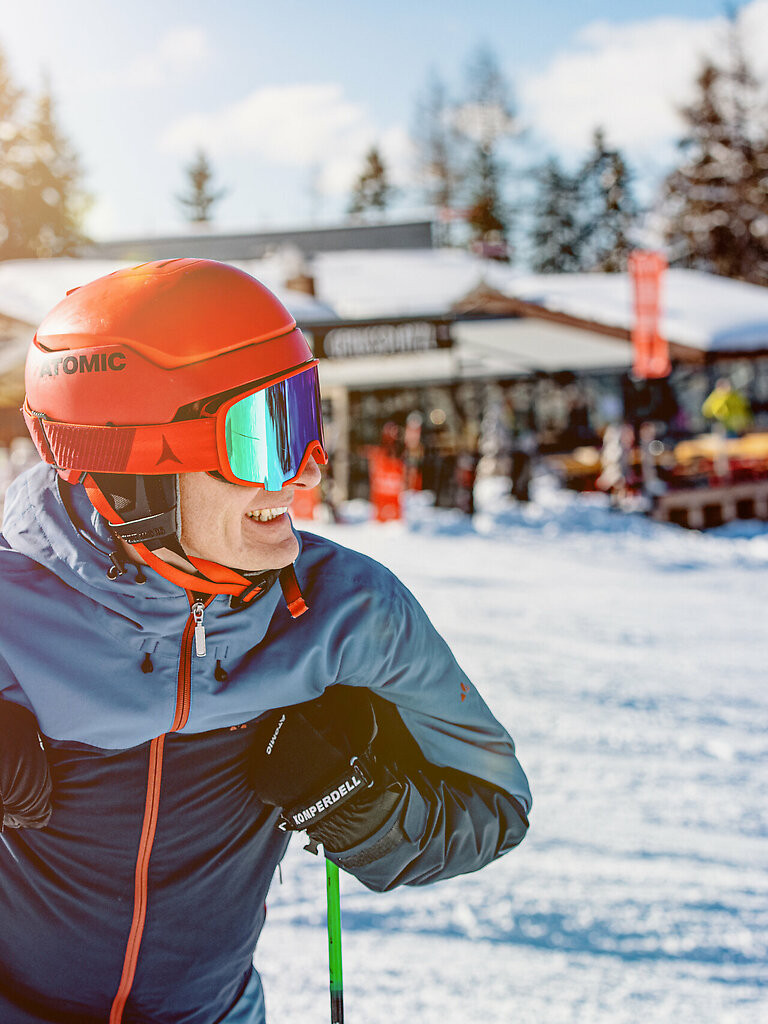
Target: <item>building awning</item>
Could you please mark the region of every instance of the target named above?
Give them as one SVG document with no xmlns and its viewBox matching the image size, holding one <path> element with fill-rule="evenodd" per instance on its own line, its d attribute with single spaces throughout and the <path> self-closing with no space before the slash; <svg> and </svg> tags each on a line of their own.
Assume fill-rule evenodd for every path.
<svg viewBox="0 0 768 1024">
<path fill-rule="evenodd" d="M 352 358 L 322 359 L 319 367 L 321 386 L 367 389 L 395 387 L 433 383 L 456 383 L 467 380 L 500 379 L 526 376 L 534 373 L 624 371 L 631 367 L 632 354 L 629 342 L 582 329 L 531 318 L 499 318 L 501 319 L 454 321 L 450 326 L 453 348 L 384 355 L 363 355 Z"/>
<path fill-rule="evenodd" d="M 574 371 L 627 370 L 632 364 L 631 347 L 628 342 L 584 329 L 526 317 L 454 322 L 452 329 L 455 343 L 461 352 L 464 374 L 471 372 L 472 365 L 477 365 L 479 372 L 502 376 L 505 372 L 520 373 Z"/>
</svg>

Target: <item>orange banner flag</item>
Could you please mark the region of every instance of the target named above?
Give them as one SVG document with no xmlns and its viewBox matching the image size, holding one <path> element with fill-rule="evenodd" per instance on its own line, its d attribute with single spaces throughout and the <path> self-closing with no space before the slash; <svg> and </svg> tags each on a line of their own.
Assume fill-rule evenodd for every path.
<svg viewBox="0 0 768 1024">
<path fill-rule="evenodd" d="M 639 378 L 659 378 L 667 376 L 671 369 L 667 340 L 660 333 L 661 288 L 663 276 L 668 264 L 663 254 L 652 251 L 636 250 L 629 254 L 628 267 L 634 290 L 634 321 L 632 329 L 633 358 L 633 374 Z"/>
</svg>

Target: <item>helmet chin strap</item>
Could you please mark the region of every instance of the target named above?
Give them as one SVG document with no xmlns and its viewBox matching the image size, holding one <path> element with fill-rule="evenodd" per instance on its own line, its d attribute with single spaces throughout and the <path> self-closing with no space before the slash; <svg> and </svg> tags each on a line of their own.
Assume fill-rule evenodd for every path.
<svg viewBox="0 0 768 1024">
<path fill-rule="evenodd" d="M 171 474 L 155 476 L 93 473 L 92 479 L 111 511 L 108 519 L 112 533 L 125 543 L 134 546 L 140 544 L 152 552 L 164 547 L 189 561 L 180 540 L 179 491 L 177 475 Z"/>
<path fill-rule="evenodd" d="M 160 575 L 186 590 L 214 595 L 229 594 L 232 607 L 240 607 L 266 592 L 278 577 L 291 615 L 296 618 L 307 610 L 292 564 L 284 569 L 258 572 L 241 571 L 189 555 L 183 549 L 180 538 L 178 475 L 85 474 L 83 485 L 92 504 L 105 519 L 115 537 L 132 547 L 146 564 Z M 166 549 L 182 557 L 198 571 L 194 574 L 172 565 L 155 553 L 160 549 Z"/>
</svg>

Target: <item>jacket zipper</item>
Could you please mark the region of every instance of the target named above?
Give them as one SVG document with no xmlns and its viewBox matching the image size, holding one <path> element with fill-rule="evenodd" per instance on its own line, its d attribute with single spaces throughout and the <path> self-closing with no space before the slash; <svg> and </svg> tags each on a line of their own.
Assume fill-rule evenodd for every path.
<svg viewBox="0 0 768 1024">
<path fill-rule="evenodd" d="M 204 614 L 205 604 L 202 600 L 198 599 L 192 605 L 191 610 L 195 624 L 194 627 L 195 652 L 197 657 L 204 657 L 206 654 L 206 641 L 204 621 Z"/>
<path fill-rule="evenodd" d="M 165 735 L 161 735 L 150 743 L 149 770 L 145 811 L 135 870 L 133 916 L 125 953 L 120 983 L 112 1004 L 108 1024 L 120 1024 L 127 999 L 133 984 L 146 916 L 147 905 L 149 861 L 157 823 Z"/>
<path fill-rule="evenodd" d="M 205 632 L 203 618 L 205 609 L 215 596 L 211 594 L 204 599 L 187 592 L 190 603 L 190 614 L 182 635 L 177 684 L 176 710 L 174 719 L 169 731 L 174 732 L 183 728 L 188 721 L 191 699 L 191 672 L 193 640 L 197 657 L 205 657 Z"/>
<path fill-rule="evenodd" d="M 133 984 L 147 912 L 149 863 L 156 830 L 160 796 L 165 733 L 150 742 L 148 779 L 143 823 L 136 863 L 134 889 L 134 911 L 125 954 L 120 982 L 110 1010 L 109 1024 L 120 1024 L 125 1006 Z M 181 640 L 174 719 L 169 732 L 174 732 L 183 728 L 188 721 L 191 702 L 191 671 L 193 642 L 197 656 L 205 657 L 204 610 L 215 597 L 211 594 L 205 600 L 188 592 L 190 615 L 185 625 Z"/>
</svg>

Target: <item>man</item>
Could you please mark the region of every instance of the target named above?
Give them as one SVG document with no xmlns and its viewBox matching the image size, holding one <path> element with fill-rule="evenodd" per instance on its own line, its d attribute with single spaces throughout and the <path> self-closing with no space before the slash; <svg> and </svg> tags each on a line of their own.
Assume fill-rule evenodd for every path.
<svg viewBox="0 0 768 1024">
<path fill-rule="evenodd" d="M 5 608 L 0 640 L 0 784 L 5 826 L 0 855 L 0 1017 L 3 1024 L 117 1022 L 151 1024 L 259 1024 L 265 1020 L 261 984 L 251 964 L 270 881 L 292 830 L 304 828 L 335 862 L 375 890 L 422 884 L 480 867 L 522 841 L 531 797 L 511 740 L 489 711 L 409 592 L 379 564 L 323 539 L 294 532 L 288 513 L 295 490 L 316 485 L 324 452 L 316 362 L 286 308 L 253 278 L 229 266 L 204 260 L 170 260 L 119 272 L 74 290 L 45 318 L 30 348 L 24 415 L 44 463 L 19 478 L 7 496 L 0 556 Z"/>
</svg>

